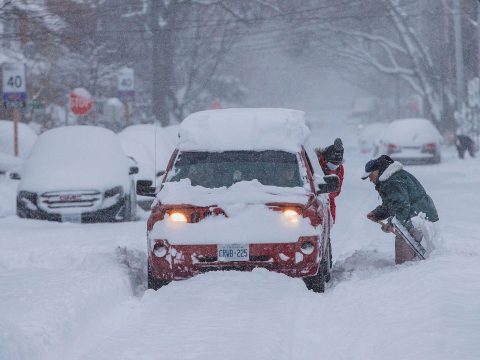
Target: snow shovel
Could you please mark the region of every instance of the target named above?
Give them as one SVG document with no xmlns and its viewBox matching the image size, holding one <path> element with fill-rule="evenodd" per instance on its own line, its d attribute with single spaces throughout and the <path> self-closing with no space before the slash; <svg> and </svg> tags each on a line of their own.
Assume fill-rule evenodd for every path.
<svg viewBox="0 0 480 360">
<path fill-rule="evenodd" d="M 391 224 L 394 230 L 393 233 L 403 239 L 406 243 L 414 252 L 416 256 L 420 259 L 424 260 L 426 249 L 422 246 L 420 242 L 416 241 L 404 226 L 394 217 Z M 385 225 L 382 221 L 377 221 L 383 227 Z"/>
</svg>

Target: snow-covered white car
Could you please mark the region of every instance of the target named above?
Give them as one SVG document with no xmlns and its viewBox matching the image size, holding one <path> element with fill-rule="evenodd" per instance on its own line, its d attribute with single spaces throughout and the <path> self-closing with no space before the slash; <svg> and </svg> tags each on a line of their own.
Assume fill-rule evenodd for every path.
<svg viewBox="0 0 480 360">
<path fill-rule="evenodd" d="M 421 118 L 412 118 L 410 119 L 398 119 L 390 123 L 383 133 L 381 141 L 381 153 L 387 154 L 393 159 L 401 162 L 405 164 L 416 164 L 439 163 L 441 160 L 441 145 L 443 142 L 442 136 L 434 125 L 429 120 Z"/>
<path fill-rule="evenodd" d="M 136 180 L 149 180 L 156 183 L 161 181 L 160 175 L 164 172 L 171 154 L 175 148 L 175 144 L 178 137 L 178 126 L 171 126 L 162 128 L 153 124 L 142 124 L 138 125 L 132 125 L 127 127 L 118 133 L 122 147 L 127 155 L 132 157 L 137 163 L 140 172 L 135 176 Z M 143 210 L 150 210 L 152 202 L 152 198 L 147 196 L 137 195 L 137 203 Z"/>
<path fill-rule="evenodd" d="M 380 148 L 380 142 L 385 131 L 388 126 L 388 123 L 374 122 L 368 124 L 359 126 L 358 131 L 358 140 L 359 144 L 360 152 L 366 154 L 370 154 L 374 157 L 378 155 Z"/>
<path fill-rule="evenodd" d="M 330 279 L 331 251 L 329 238 L 331 219 L 327 192 L 338 191 L 339 181 L 336 175 L 324 177 L 312 147 L 307 144 L 306 138 L 309 133 L 302 111 L 283 109 L 224 109 L 198 112 L 190 115 L 181 123 L 179 143 L 171 158 L 147 224 L 148 256 L 148 288 L 157 289 L 175 280 L 183 280 L 204 272 L 215 270 L 236 270 L 249 271 L 258 267 L 303 279 L 308 288 L 316 292 L 324 292 L 325 281 Z M 137 182 L 137 193 L 144 195 L 154 194 L 156 189 L 148 182 Z"/>
<path fill-rule="evenodd" d="M 136 207 L 136 196 L 133 176 L 138 170 L 127 157 L 123 151 L 116 134 L 109 130 L 93 126 L 68 126 L 49 130 L 40 135 L 23 167 L 17 193 L 17 213 L 18 217 L 73 222 L 106 222 L 127 221 L 135 219 Z"/>
</svg>

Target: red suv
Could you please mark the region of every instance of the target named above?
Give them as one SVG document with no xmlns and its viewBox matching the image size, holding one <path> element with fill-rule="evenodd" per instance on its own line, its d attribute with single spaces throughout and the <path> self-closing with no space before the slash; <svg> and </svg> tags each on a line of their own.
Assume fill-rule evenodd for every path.
<svg viewBox="0 0 480 360">
<path fill-rule="evenodd" d="M 338 190 L 338 177 L 324 176 L 313 151 L 306 141 L 309 131 L 303 120 L 303 112 L 284 109 L 225 109 L 195 113 L 186 118 L 180 128 L 180 141 L 171 158 L 158 191 L 149 180 L 137 182 L 137 194 L 156 196 L 147 225 L 148 251 L 148 288 L 157 289 L 175 280 L 183 280 L 208 271 L 221 270 L 249 271 L 258 267 L 303 279 L 308 289 L 318 292 L 324 291 L 326 281 L 330 280 L 331 250 L 329 237 L 331 222 L 327 193 Z"/>
</svg>

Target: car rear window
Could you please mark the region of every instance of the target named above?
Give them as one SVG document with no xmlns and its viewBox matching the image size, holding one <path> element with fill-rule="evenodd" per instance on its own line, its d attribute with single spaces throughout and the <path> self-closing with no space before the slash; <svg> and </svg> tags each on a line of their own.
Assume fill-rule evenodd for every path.
<svg viewBox="0 0 480 360">
<path fill-rule="evenodd" d="M 208 188 L 229 187 L 237 182 L 257 180 L 264 185 L 283 187 L 294 187 L 303 186 L 299 171 L 299 166 L 296 154 L 283 151 L 266 150 L 268 151 L 236 151 L 214 152 L 180 152 L 176 160 L 168 181 L 178 181 L 189 178 L 193 186 L 200 186 Z"/>
</svg>

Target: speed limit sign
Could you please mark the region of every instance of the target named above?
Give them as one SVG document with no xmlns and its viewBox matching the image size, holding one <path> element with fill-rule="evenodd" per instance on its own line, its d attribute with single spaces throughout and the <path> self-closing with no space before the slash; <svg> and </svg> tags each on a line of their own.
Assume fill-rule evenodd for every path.
<svg viewBox="0 0 480 360">
<path fill-rule="evenodd" d="M 25 107 L 27 95 L 26 92 L 25 69 L 25 64 L 21 63 L 5 63 L 2 68 L 3 84 L 3 99 L 5 107 L 17 108 L 21 107 Z"/>
<path fill-rule="evenodd" d="M 119 70 L 117 77 L 117 83 L 118 97 L 124 101 L 133 101 L 135 97 L 134 74 L 134 69 L 126 67 Z"/>
</svg>

